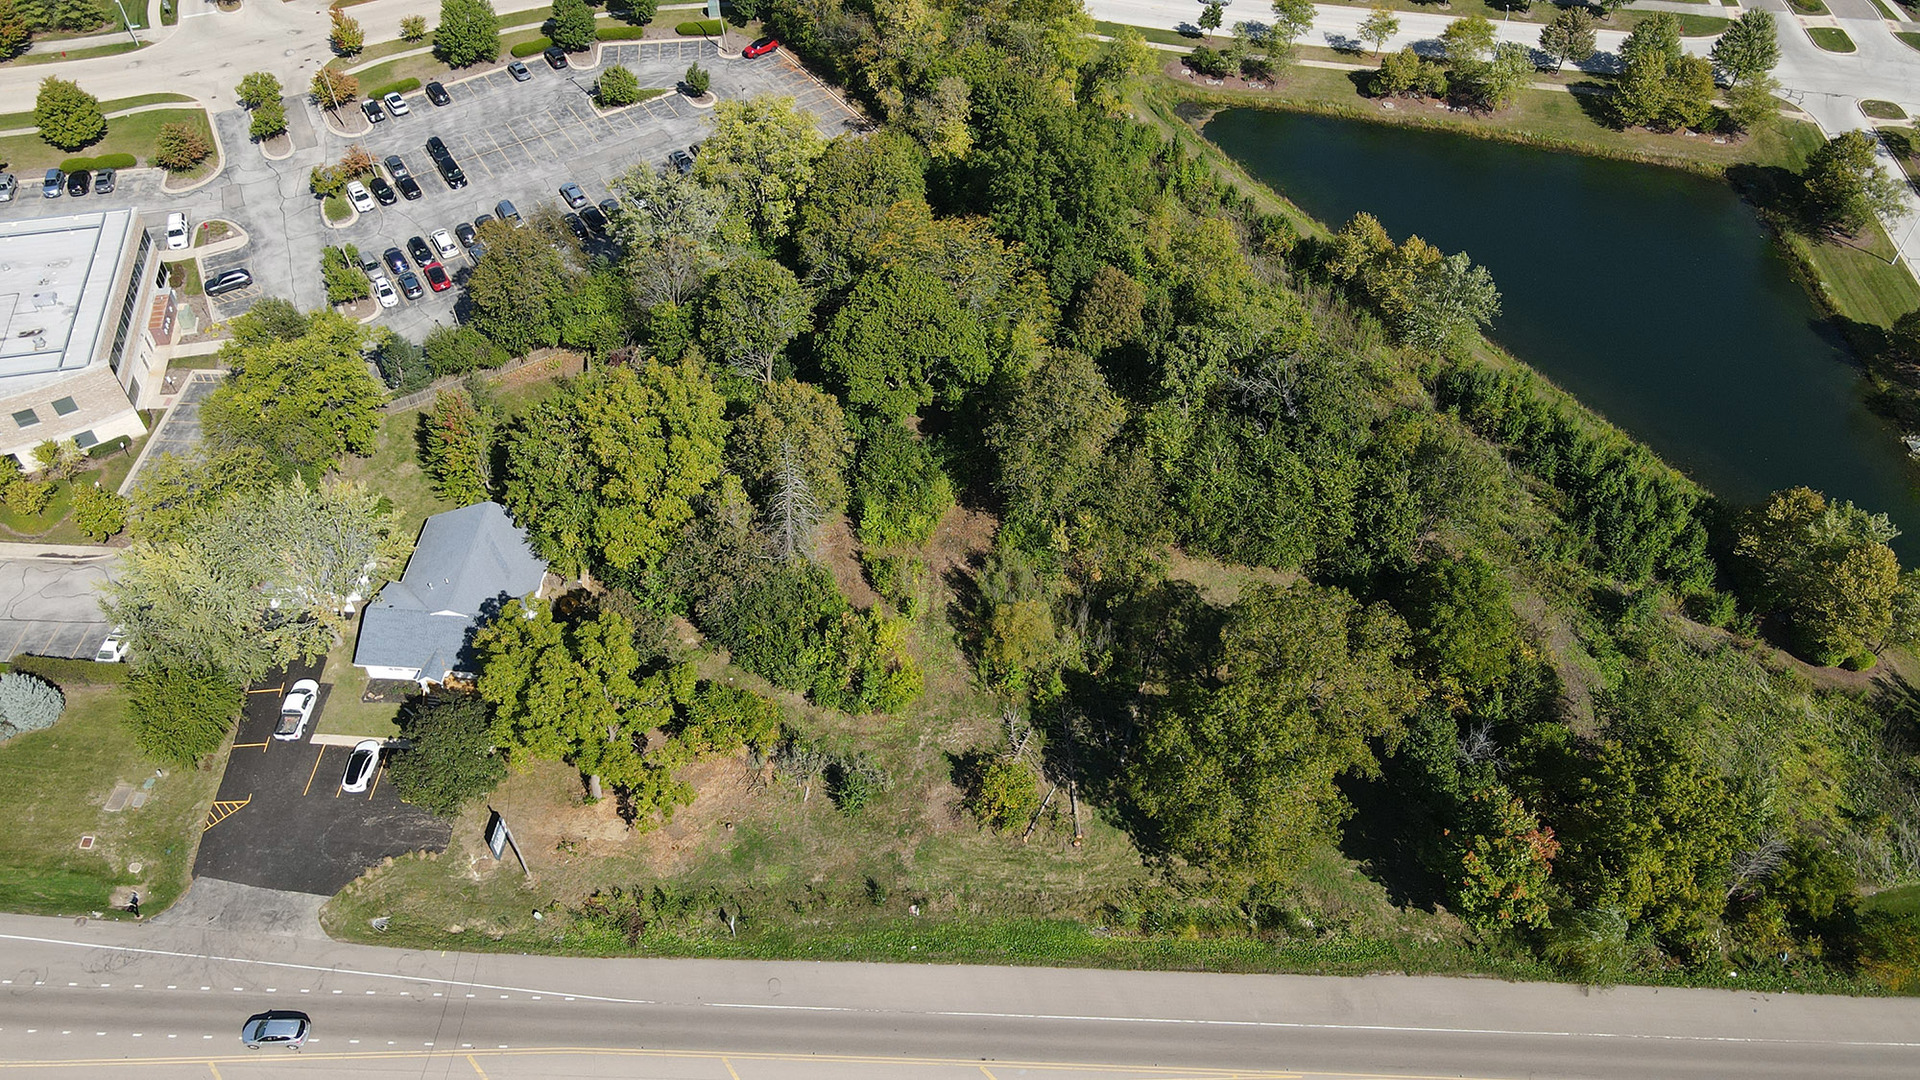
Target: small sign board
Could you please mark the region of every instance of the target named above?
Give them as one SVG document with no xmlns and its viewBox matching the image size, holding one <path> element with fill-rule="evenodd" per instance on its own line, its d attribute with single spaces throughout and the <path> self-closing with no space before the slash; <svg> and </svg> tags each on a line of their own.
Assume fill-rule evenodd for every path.
<svg viewBox="0 0 1920 1080">
<path fill-rule="evenodd" d="M 493 858 L 497 860 L 501 859 L 507 843 L 507 831 L 503 817 L 496 811 L 491 814 L 484 835 L 488 848 Z"/>
</svg>

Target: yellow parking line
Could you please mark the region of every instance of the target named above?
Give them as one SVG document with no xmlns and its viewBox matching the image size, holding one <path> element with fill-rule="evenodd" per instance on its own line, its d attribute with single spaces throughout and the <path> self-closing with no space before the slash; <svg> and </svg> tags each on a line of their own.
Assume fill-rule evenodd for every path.
<svg viewBox="0 0 1920 1080">
<path fill-rule="evenodd" d="M 260 747 L 263 748 L 269 745 L 270 740 L 256 743 L 238 744 L 234 744 L 230 749 L 236 749 Z"/>
<path fill-rule="evenodd" d="M 303 789 L 303 797 L 310 792 L 312 782 L 317 775 L 317 770 L 321 759 L 324 755 L 326 748 L 323 744 L 319 749 L 319 753 L 316 755 L 315 762 L 305 789 Z"/>
<path fill-rule="evenodd" d="M 277 687 L 253 689 L 248 690 L 247 693 L 251 694 L 266 693 L 282 693 L 285 689 L 284 683 Z"/>
<path fill-rule="evenodd" d="M 377 765 L 375 777 L 369 786 L 368 797 L 369 801 L 373 798 L 374 794 L 377 790 L 378 784 L 381 776 L 384 772 L 384 765 Z"/>
</svg>

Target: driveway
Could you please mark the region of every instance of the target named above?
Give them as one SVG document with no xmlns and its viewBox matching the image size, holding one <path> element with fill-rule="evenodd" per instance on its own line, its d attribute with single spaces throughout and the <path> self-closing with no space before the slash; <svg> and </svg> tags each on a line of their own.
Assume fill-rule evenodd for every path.
<svg viewBox="0 0 1920 1080">
<path fill-rule="evenodd" d="M 26 557 L 0 559 L 0 660 L 24 653 L 65 658 L 91 658 L 111 627 L 99 604 L 98 589 L 110 580 L 118 561 L 117 552 L 66 559 Z M 32 544 L 17 544 L 10 547 L 30 549 Z"/>
<path fill-rule="evenodd" d="M 451 834 L 447 823 L 398 799 L 381 768 L 366 794 L 341 793 L 340 780 L 351 747 L 314 744 L 312 737 L 327 703 L 327 683 L 301 741 L 285 742 L 271 738 L 286 685 L 303 678 L 321 679 L 321 665 L 301 664 L 249 691 L 242 721 L 195 861 L 194 876 L 289 892 L 331 895 L 386 858 L 418 850 L 444 851 Z"/>
</svg>

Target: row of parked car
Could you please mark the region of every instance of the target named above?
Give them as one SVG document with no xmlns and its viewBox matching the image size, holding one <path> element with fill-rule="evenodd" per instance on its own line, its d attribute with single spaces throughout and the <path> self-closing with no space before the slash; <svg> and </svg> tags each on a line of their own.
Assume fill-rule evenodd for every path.
<svg viewBox="0 0 1920 1080">
<path fill-rule="evenodd" d="M 111 168 L 65 172 L 57 168 L 50 168 L 45 173 L 42 192 L 44 198 L 81 197 L 90 193 L 109 194 L 115 190 L 116 170 Z M 17 189 L 17 182 L 11 174 L 0 174 L 0 201 L 11 201 Z"/>
</svg>

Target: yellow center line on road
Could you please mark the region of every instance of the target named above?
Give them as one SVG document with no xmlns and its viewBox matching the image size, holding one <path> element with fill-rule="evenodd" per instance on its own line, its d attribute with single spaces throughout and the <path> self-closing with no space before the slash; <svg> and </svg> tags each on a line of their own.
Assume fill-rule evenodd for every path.
<svg viewBox="0 0 1920 1080">
<path fill-rule="evenodd" d="M 732 1080 L 741 1080 L 740 1076 L 727 1059 L 723 1056 L 720 1060 L 727 1071 Z"/>
<path fill-rule="evenodd" d="M 314 779 L 317 775 L 317 771 L 319 764 L 325 753 L 326 747 L 322 744 L 315 759 L 314 765 L 306 785 L 302 792 L 303 797 L 309 793 Z"/>
<path fill-rule="evenodd" d="M 224 1080 L 216 1065 L 209 1061 L 207 1064 L 215 1080 Z"/>
</svg>

